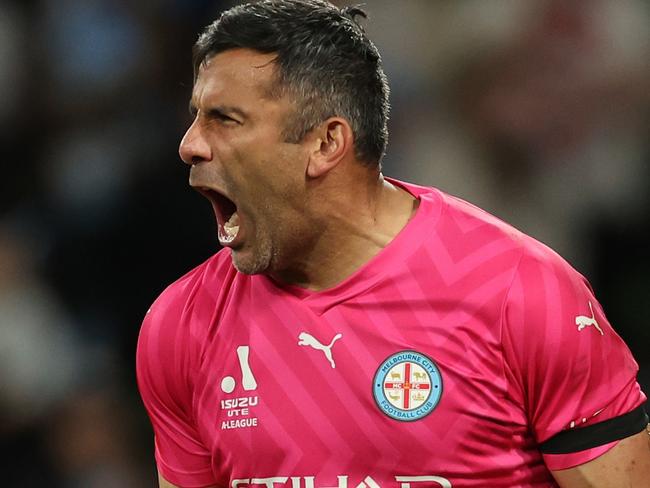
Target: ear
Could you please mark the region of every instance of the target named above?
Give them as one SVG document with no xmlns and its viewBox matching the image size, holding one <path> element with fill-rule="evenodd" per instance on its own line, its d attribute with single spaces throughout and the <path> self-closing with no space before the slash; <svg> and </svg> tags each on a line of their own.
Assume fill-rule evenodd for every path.
<svg viewBox="0 0 650 488">
<path fill-rule="evenodd" d="M 324 175 L 337 166 L 342 159 L 348 155 L 353 148 L 354 142 L 354 138 L 352 128 L 347 120 L 339 117 L 333 117 L 328 119 L 314 130 L 313 147 L 307 167 L 306 172 L 308 177 L 313 178 L 317 178 Z"/>
</svg>

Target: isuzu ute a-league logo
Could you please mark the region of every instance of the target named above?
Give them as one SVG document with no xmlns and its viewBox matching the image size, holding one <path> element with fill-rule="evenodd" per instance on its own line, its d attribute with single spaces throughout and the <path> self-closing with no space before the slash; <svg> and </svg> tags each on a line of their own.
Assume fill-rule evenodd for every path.
<svg viewBox="0 0 650 488">
<path fill-rule="evenodd" d="M 442 377 L 436 364 L 429 357 L 414 351 L 402 351 L 388 357 L 379 367 L 374 377 L 373 388 L 374 399 L 382 412 L 391 418 L 402 421 L 413 421 L 421 419 L 433 411 L 439 402 L 442 394 Z"/>
<path fill-rule="evenodd" d="M 241 396 L 234 398 L 228 398 L 220 400 L 221 412 L 226 418 L 221 421 L 221 430 L 248 428 L 258 426 L 258 418 L 254 416 L 254 408 L 259 405 L 259 399 L 257 395 L 251 393 L 249 396 Z M 258 385 L 249 363 L 249 355 L 250 349 L 248 345 L 237 346 L 236 351 L 241 372 L 241 386 L 245 392 L 252 392 L 258 389 Z M 238 382 L 231 376 L 224 376 L 221 382 L 221 390 L 226 394 L 230 394 L 234 392 Z"/>
</svg>

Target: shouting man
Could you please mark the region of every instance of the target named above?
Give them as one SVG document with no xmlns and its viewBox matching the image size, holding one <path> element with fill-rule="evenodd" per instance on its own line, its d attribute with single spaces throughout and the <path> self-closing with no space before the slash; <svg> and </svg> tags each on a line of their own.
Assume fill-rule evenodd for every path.
<svg viewBox="0 0 650 488">
<path fill-rule="evenodd" d="M 383 177 L 380 164 L 387 143 L 388 87 L 377 49 L 354 19 L 365 14 L 359 8 L 338 8 L 322 0 L 269 0 L 233 7 L 203 31 L 194 48 L 194 83 L 190 105 L 194 119 L 180 144 L 180 155 L 189 168 L 190 185 L 210 200 L 216 216 L 218 240 L 225 248 L 167 288 L 147 313 L 139 339 L 137 369 L 140 390 L 154 428 L 160 487 L 282 488 L 539 487 L 650 487 L 650 452 L 644 396 L 636 381 L 637 366 L 625 344 L 612 329 L 586 280 L 550 249 L 474 206 L 436 190 Z"/>
</svg>

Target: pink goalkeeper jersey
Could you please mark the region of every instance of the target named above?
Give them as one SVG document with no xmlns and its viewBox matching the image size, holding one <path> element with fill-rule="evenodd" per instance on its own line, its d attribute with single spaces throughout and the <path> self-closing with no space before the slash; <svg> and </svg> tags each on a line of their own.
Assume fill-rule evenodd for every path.
<svg viewBox="0 0 650 488">
<path fill-rule="evenodd" d="M 432 189 L 396 182 L 421 201 L 416 214 L 396 238 L 366 265 L 336 287 L 319 293 L 277 284 L 264 275 L 246 276 L 233 269 L 229 250 L 223 250 L 166 289 L 146 315 L 138 344 L 137 367 L 139 387 L 155 431 L 155 452 L 158 468 L 166 479 L 179 487 L 268 488 L 369 488 L 556 487 L 548 469 L 563 469 L 589 461 L 613 447 L 616 442 L 573 454 L 541 455 L 537 445 L 563 430 L 593 424 L 631 411 L 646 400 L 636 381 L 637 366 L 626 346 L 609 324 L 587 281 L 551 250 L 472 205 Z"/>
</svg>

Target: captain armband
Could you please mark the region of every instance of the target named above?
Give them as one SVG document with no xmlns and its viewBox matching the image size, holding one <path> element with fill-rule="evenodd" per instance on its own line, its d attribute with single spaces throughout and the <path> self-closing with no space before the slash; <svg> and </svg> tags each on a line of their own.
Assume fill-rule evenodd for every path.
<svg viewBox="0 0 650 488">
<path fill-rule="evenodd" d="M 593 448 L 637 434 L 647 428 L 649 419 L 642 405 L 630 412 L 614 418 L 589 426 L 563 431 L 548 439 L 540 445 L 540 451 L 545 454 L 567 454 Z"/>
</svg>

